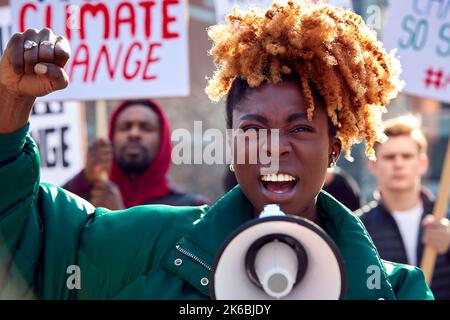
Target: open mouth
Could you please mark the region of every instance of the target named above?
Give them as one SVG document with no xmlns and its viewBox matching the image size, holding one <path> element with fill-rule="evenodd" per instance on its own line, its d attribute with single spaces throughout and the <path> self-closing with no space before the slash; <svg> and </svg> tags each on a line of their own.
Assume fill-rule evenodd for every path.
<svg viewBox="0 0 450 320">
<path fill-rule="evenodd" d="M 265 175 L 261 176 L 260 180 L 263 187 L 268 191 L 272 193 L 280 195 L 289 193 L 294 190 L 297 183 L 297 179 L 291 175 L 282 173 L 274 174 Z"/>
</svg>

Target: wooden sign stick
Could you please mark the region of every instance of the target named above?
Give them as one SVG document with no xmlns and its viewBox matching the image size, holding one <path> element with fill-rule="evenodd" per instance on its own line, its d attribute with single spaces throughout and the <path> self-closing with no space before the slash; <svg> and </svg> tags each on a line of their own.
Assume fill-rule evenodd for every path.
<svg viewBox="0 0 450 320">
<path fill-rule="evenodd" d="M 446 154 L 443 167 L 437 200 L 434 207 L 433 212 L 434 217 L 439 220 L 445 218 L 448 210 L 450 193 L 450 137 L 448 143 Z M 423 255 L 421 263 L 421 268 L 423 271 L 427 282 L 430 286 L 432 278 L 436 261 L 437 253 L 432 247 L 426 246 Z"/>
</svg>

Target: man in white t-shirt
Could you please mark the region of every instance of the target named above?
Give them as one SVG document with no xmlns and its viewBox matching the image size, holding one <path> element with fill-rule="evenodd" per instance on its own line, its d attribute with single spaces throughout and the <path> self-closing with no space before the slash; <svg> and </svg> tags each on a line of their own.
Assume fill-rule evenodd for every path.
<svg viewBox="0 0 450 320">
<path fill-rule="evenodd" d="M 412 116 L 403 116 L 385 122 L 384 129 L 388 139 L 385 143 L 375 145 L 377 160 L 369 163 L 368 167 L 372 174 L 377 178 L 378 188 L 373 201 L 356 212 L 361 218 L 374 242 L 382 259 L 419 266 L 421 259 L 424 245 L 428 245 L 435 249 L 439 255 L 437 260 L 431 287 L 436 299 L 450 299 L 450 225 L 448 219 L 438 220 L 431 215 L 434 203 L 432 195 L 421 186 L 421 179 L 428 169 L 429 161 L 426 154 L 427 144 L 426 140 L 420 129 L 419 121 Z"/>
</svg>

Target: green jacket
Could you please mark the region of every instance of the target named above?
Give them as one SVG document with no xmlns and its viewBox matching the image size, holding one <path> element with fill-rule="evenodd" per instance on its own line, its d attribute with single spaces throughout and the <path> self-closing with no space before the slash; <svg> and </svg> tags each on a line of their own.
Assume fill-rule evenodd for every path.
<svg viewBox="0 0 450 320">
<path fill-rule="evenodd" d="M 252 218 L 251 205 L 238 186 L 211 207 L 174 207 L 158 205 L 136 207 L 116 212 L 94 207 L 87 202 L 60 188 L 39 182 L 39 159 L 36 145 L 28 135 L 28 125 L 12 134 L 0 136 L 0 298 L 81 299 L 209 299 L 208 279 L 215 254 L 226 238 L 239 226 Z M 321 193 L 318 198 L 318 210 L 325 230 L 337 244 L 344 259 L 348 282 L 346 299 L 433 299 L 432 295 L 420 270 L 413 267 L 381 261 L 371 240 L 359 219 L 326 193 Z M 79 267 L 81 288 L 77 289 L 70 286 L 74 265 Z M 377 268 L 379 277 L 369 285 L 371 275 Z"/>
</svg>

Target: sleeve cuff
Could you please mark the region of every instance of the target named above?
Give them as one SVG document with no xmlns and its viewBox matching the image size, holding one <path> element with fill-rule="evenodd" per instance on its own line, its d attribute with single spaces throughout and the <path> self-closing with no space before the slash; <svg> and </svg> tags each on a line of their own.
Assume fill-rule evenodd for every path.
<svg viewBox="0 0 450 320">
<path fill-rule="evenodd" d="M 9 134 L 0 134 L 0 164 L 4 162 L 10 161 L 12 159 L 16 158 L 21 153 L 25 143 L 26 137 L 28 133 L 30 126 L 28 122 L 26 125 L 14 132 Z"/>
</svg>

